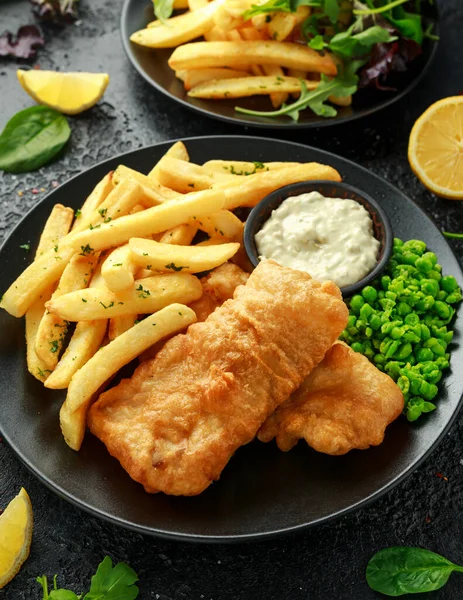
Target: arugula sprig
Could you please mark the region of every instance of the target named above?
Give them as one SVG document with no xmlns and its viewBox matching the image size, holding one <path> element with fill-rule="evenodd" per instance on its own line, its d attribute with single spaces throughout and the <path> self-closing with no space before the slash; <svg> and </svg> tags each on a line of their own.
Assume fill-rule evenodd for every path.
<svg viewBox="0 0 463 600">
<path fill-rule="evenodd" d="M 57 575 L 53 576 L 53 588 L 49 591 L 47 578 L 44 574 L 42 577 L 37 577 L 37 582 L 42 586 L 43 594 L 43 600 L 135 600 L 139 593 L 139 589 L 135 584 L 138 580 L 137 574 L 126 564 L 122 562 L 117 564 L 113 567 L 112 560 L 107 555 L 99 565 L 95 574 L 92 578 L 89 593 L 78 595 L 74 592 L 70 590 L 57 587 Z"/>
<path fill-rule="evenodd" d="M 154 13 L 157 19 L 164 23 L 172 16 L 173 10 L 174 0 L 153 0 Z"/>
<path fill-rule="evenodd" d="M 463 566 L 458 566 L 440 555 L 425 549 L 410 547 L 389 547 L 375 554 L 369 562 L 366 571 L 366 579 L 369 586 L 374 590 L 386 595 L 395 597 L 409 594 L 429 592 L 437 590 L 444 586 L 453 572 L 463 572 Z"/>
</svg>

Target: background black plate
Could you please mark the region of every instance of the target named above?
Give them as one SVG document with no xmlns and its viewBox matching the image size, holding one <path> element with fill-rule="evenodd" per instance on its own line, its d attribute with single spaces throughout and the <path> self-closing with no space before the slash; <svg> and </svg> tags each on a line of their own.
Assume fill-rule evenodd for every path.
<svg viewBox="0 0 463 600">
<path fill-rule="evenodd" d="M 355 95 L 353 106 L 343 108 L 339 107 L 337 116 L 333 118 L 319 117 L 309 110 L 303 111 L 297 123 L 289 117 L 284 116 L 272 119 L 236 113 L 234 107 L 238 105 L 249 109 L 263 111 L 273 110 L 268 97 L 259 97 L 224 100 L 205 100 L 189 98 L 184 90 L 182 82 L 176 78 L 173 70 L 169 68 L 167 61 L 172 52 L 172 49 L 148 49 L 130 42 L 130 34 L 145 27 L 147 23 L 154 20 L 152 2 L 148 0 L 125 0 L 121 17 L 121 33 L 123 46 L 132 64 L 144 79 L 155 88 L 174 100 L 189 108 L 205 115 L 235 124 L 269 128 L 299 129 L 304 128 L 327 126 L 353 120 L 373 113 L 396 102 L 416 86 L 429 67 L 437 49 L 437 42 L 425 40 L 423 46 L 423 54 L 413 63 L 413 67 L 396 82 L 397 92 L 375 91 L 360 91 Z M 437 21 L 437 10 L 435 6 L 427 5 L 422 8 L 433 21 Z"/>
<path fill-rule="evenodd" d="M 321 523 L 357 508 L 379 496 L 411 472 L 442 438 L 456 415 L 463 389 L 463 373 L 449 372 L 440 385 L 438 410 L 413 426 L 402 417 L 388 429 L 385 442 L 379 447 L 362 452 L 356 451 L 342 457 L 331 457 L 315 453 L 303 443 L 288 453 L 279 452 L 274 444 L 253 443 L 240 449 L 223 472 L 222 479 L 197 498 L 180 498 L 146 494 L 140 485 L 132 481 L 96 438 L 87 434 L 80 454 L 66 447 L 59 430 L 58 411 L 65 394 L 48 390 L 27 373 L 23 322 L 0 310 L 0 388 L 1 394 L 0 429 L 6 441 L 37 477 L 61 496 L 96 515 L 141 532 L 197 541 L 225 541 L 260 538 Z M 186 144 L 192 160 L 200 163 L 213 158 L 267 161 L 319 161 L 332 165 L 339 170 L 346 182 L 358 187 L 376 199 L 388 213 L 397 237 L 424 239 L 437 254 L 445 272 L 453 274 L 463 286 L 463 274 L 449 246 L 436 227 L 420 208 L 394 187 L 362 167 L 329 153 L 297 144 L 254 137 L 217 136 L 186 139 Z M 122 163 L 146 173 L 172 144 L 167 142 L 126 154 L 102 163 L 77 176 L 58 188 L 33 209 L 15 229 L 0 251 L 0 290 L 5 290 L 24 268 L 32 257 L 42 227 L 53 205 L 58 202 L 77 208 L 85 196 L 105 173 Z M 452 365 L 462 365 L 463 347 L 459 344 L 463 318 L 461 310 L 455 325 L 457 333 L 452 351 Z M 18 246 L 31 242 L 31 252 L 27 255 Z"/>
</svg>

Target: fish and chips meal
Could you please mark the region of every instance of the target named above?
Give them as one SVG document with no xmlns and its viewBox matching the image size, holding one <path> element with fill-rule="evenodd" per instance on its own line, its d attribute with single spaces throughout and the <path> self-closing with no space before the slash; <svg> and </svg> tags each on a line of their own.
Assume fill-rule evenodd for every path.
<svg viewBox="0 0 463 600">
<path fill-rule="evenodd" d="M 382 443 L 387 426 L 404 412 L 411 421 L 432 410 L 441 371 L 449 365 L 451 332 L 447 327 L 462 296 L 454 277 L 442 275 L 437 259 L 422 241 L 395 242 L 392 259 L 381 277 L 345 303 L 338 286 L 327 277 L 313 278 L 310 273 L 263 257 L 254 271 L 243 249 L 244 215 L 270 193 L 292 183 L 314 180 L 341 181 L 341 176 L 332 166 L 315 163 L 210 160 L 202 165 L 191 163 L 185 144 L 177 141 L 146 175 L 122 164 L 99 182 L 78 211 L 56 204 L 45 225 L 33 260 L 3 295 L 0 306 L 15 317 L 25 316 L 28 371 L 49 389 L 68 390 L 60 411 L 60 426 L 67 445 L 78 452 L 89 429 L 147 492 L 189 496 L 199 494 L 218 478 L 237 449 L 257 438 L 264 443 L 274 439 L 281 450 L 288 451 L 302 438 L 316 451 L 336 456 Z M 120 370 L 136 359 L 138 364 L 131 377 L 113 381 Z"/>
<path fill-rule="evenodd" d="M 173 49 L 167 63 L 182 83 L 189 98 L 213 100 L 265 96 L 274 110 L 261 111 L 236 106 L 234 111 L 256 116 L 275 117 L 286 115 L 297 121 L 301 110 L 310 109 L 320 117 L 334 117 L 337 113 L 335 106 L 345 107 L 352 105 L 352 97 L 359 91 L 368 90 L 383 94 L 394 92 L 401 84 L 404 73 L 413 70 L 415 61 L 421 54 L 425 39 L 432 44 L 434 22 L 426 17 L 425 2 L 386 2 L 382 0 L 308 0 L 295 2 L 291 0 L 175 0 L 169 4 L 163 0 L 153 0 L 155 19 L 129 37 L 134 44 L 151 49 Z M 165 60 L 158 55 L 152 60 Z"/>
</svg>

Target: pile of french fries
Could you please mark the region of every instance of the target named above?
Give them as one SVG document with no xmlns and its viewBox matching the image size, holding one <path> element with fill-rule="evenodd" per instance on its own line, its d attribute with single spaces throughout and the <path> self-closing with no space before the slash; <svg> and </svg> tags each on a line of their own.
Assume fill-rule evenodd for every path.
<svg viewBox="0 0 463 600">
<path fill-rule="evenodd" d="M 308 17 L 312 9 L 308 6 L 300 6 L 295 13 L 279 12 L 256 15 L 247 21 L 242 15 L 254 5 L 264 3 L 262 0 L 174 0 L 174 8 L 188 10 L 163 22 L 157 20 L 149 23 L 146 28 L 136 32 L 130 38 L 132 42 L 150 48 L 175 48 L 168 61 L 190 97 L 206 99 L 240 98 L 259 95 L 269 96 L 274 109 L 279 108 L 292 95 L 295 99 L 300 95 L 302 79 L 309 90 L 315 89 L 319 83 L 321 74 L 337 76 L 337 63 L 330 53 L 321 54 L 300 42 L 299 27 Z M 337 105 L 346 106 L 351 105 L 352 97 L 331 97 L 330 101 Z M 201 37 L 205 41 L 194 41 Z"/>
<path fill-rule="evenodd" d="M 187 306 L 202 297 L 203 288 L 196 274 L 211 270 L 232 259 L 238 260 L 242 251 L 243 222 L 231 211 L 242 206 L 252 207 L 269 193 L 287 184 L 316 179 L 339 181 L 341 176 L 332 167 L 316 163 L 270 163 L 212 160 L 202 165 L 191 163 L 184 143 L 176 142 L 147 175 L 122 165 L 102 178 L 77 212 L 60 204 L 55 205 L 43 229 L 34 260 L 12 284 L 2 297 L 0 307 L 16 317 L 25 316 L 28 371 L 49 389 L 67 389 L 67 396 L 60 412 L 60 420 L 64 438 L 71 448 L 78 450 L 84 437 L 88 407 L 117 371 L 161 340 L 184 329 L 197 319 L 194 311 Z M 198 242 L 198 231 L 206 239 Z"/>
</svg>

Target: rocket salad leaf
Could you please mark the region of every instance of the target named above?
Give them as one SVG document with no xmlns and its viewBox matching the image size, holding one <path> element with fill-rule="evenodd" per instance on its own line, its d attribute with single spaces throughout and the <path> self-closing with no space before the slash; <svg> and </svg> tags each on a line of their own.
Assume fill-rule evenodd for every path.
<svg viewBox="0 0 463 600">
<path fill-rule="evenodd" d="M 430 592 L 442 588 L 447 582 L 453 572 L 463 572 L 463 567 L 454 564 L 439 554 L 421 548 L 405 547 L 389 547 L 375 554 L 369 562 L 366 571 L 366 579 L 369 586 L 374 590 L 388 596 L 398 597 L 406 594 Z"/>
</svg>

